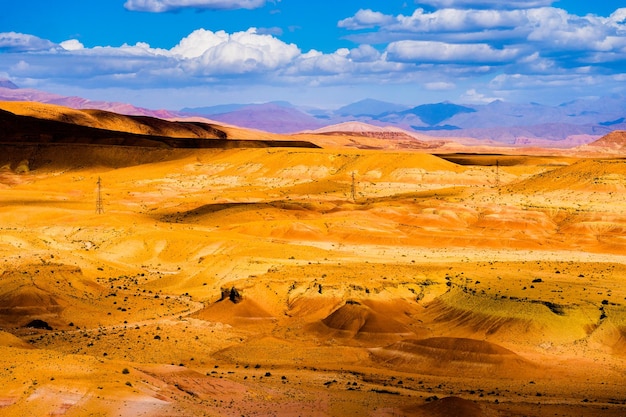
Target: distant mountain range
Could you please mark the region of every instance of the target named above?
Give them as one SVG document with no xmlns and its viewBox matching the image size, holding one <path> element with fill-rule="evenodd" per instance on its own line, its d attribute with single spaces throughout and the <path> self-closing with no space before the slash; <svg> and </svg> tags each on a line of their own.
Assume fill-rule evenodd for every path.
<svg viewBox="0 0 626 417">
<path fill-rule="evenodd" d="M 11 101 L 34 101 L 61 105 L 78 109 L 93 108 L 131 115 L 141 115 L 169 119 L 197 116 L 232 125 L 275 133 L 289 133 L 322 129 L 329 131 L 339 131 L 346 128 L 345 122 L 359 122 L 381 127 L 393 127 L 407 132 L 443 138 L 473 138 L 509 146 L 571 147 L 589 143 L 615 130 L 626 130 L 626 96 L 617 96 L 577 100 L 556 106 L 551 106 L 534 103 L 521 104 L 496 101 L 482 105 L 463 105 L 447 102 L 419 105 L 414 107 L 371 99 L 362 100 L 334 110 L 298 107 L 287 102 L 279 101 L 257 104 L 230 104 L 174 110 L 153 110 L 118 102 L 93 101 L 78 97 L 67 97 L 30 89 L 22 89 L 7 80 L 0 80 L 0 100 Z M 341 125 L 336 130 L 332 125 Z"/>
<path fill-rule="evenodd" d="M 612 131 L 626 129 L 626 97 L 615 96 L 596 99 L 582 99 L 555 106 L 551 106 L 534 103 L 521 104 L 498 101 L 483 105 L 462 105 L 446 102 L 409 107 L 371 99 L 363 100 L 335 110 L 305 109 L 283 102 L 248 105 L 219 106 L 206 108 L 185 108 L 182 113 L 208 117 L 214 120 L 245 127 L 264 130 L 277 133 L 288 133 L 306 130 L 315 130 L 332 125 L 355 121 L 377 126 L 391 126 L 405 130 L 443 138 L 459 137 L 489 140 L 509 146 L 536 146 L 569 147 L 588 143 Z"/>
<path fill-rule="evenodd" d="M 0 101 L 0 141 L 4 146 L 32 144 L 37 145 L 85 145 L 139 147 L 159 149 L 186 148 L 283 147 L 317 147 L 343 149 L 418 150 L 434 153 L 474 153 L 507 154 L 520 152 L 538 155 L 552 154 L 586 156 L 623 156 L 626 149 L 626 131 L 614 131 L 591 143 L 570 143 L 567 149 L 548 149 L 553 142 L 548 140 L 537 140 L 522 150 L 489 140 L 457 137 L 449 138 L 439 138 L 391 126 L 381 127 L 357 121 L 345 122 L 310 131 L 291 134 L 276 134 L 217 123 L 199 117 L 170 120 L 142 115 L 126 115 L 98 109 L 77 109 L 53 104 L 28 101 Z"/>
</svg>

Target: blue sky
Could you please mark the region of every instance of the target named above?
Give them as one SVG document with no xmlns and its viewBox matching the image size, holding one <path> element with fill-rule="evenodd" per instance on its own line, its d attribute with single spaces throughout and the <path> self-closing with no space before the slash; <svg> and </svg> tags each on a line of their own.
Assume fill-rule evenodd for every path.
<svg viewBox="0 0 626 417">
<path fill-rule="evenodd" d="M 333 1 L 271 0 L 23 0 L 4 2 L 0 16 L 0 78 L 6 78 L 23 87 L 99 100 L 122 101 L 145 107 L 173 109 L 231 103 L 244 103 L 286 100 L 298 105 L 333 108 L 367 98 L 411 105 L 444 101 L 463 103 L 485 103 L 497 99 L 515 102 L 559 103 L 583 97 L 626 94 L 626 8 L 620 8 L 621 1 L 529 0 L 337 0 Z"/>
</svg>

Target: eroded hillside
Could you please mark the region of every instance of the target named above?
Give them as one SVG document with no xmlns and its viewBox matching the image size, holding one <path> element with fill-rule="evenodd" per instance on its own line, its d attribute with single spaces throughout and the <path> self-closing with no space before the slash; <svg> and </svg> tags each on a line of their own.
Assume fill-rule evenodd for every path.
<svg viewBox="0 0 626 417">
<path fill-rule="evenodd" d="M 464 161 L 416 153 L 355 150 L 285 148 L 123 151 L 113 147 L 16 147 L 6 147 L 0 179 L 1 367 L 0 411 L 7 415 L 78 415 L 87 411 L 101 415 L 447 415 L 461 408 L 468 415 L 622 415 L 624 408 L 626 289 L 621 281 L 626 271 L 625 162 L 621 160 L 581 160 L 571 157 L 465 157 Z M 99 195 L 105 213 L 95 213 Z"/>
<path fill-rule="evenodd" d="M 93 111 L 71 111 L 53 106 L 5 103 L 4 133 L 23 135 L 5 142 L 0 160 L 0 289 L 1 412 L 8 415 L 265 415 L 449 415 L 460 411 L 469 416 L 518 415 L 623 415 L 626 318 L 625 260 L 626 246 L 626 163 L 623 159 L 581 158 L 572 151 L 553 156 L 535 150 L 529 155 L 427 153 L 354 149 L 394 147 L 387 138 L 341 134 L 298 136 L 339 147 L 326 149 L 230 127 L 168 122 Z M 198 149 L 198 141 L 213 141 L 216 149 Z M 607 137 L 597 144 L 603 150 L 616 141 Z M 235 142 L 237 136 L 255 138 L 257 142 Z"/>
</svg>

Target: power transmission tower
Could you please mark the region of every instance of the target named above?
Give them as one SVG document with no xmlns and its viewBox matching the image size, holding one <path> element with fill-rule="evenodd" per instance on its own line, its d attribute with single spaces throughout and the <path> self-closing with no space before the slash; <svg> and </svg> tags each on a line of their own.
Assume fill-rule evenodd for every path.
<svg viewBox="0 0 626 417">
<path fill-rule="evenodd" d="M 96 213 L 99 214 L 103 214 L 104 212 L 102 197 L 101 190 L 101 179 L 102 178 L 98 177 L 97 186 L 96 207 Z"/>
<path fill-rule="evenodd" d="M 355 201 L 356 203 L 356 189 L 355 178 L 355 174 L 356 173 L 352 172 L 352 176 L 351 191 L 351 197 L 354 203 Z"/>
<path fill-rule="evenodd" d="M 495 185 L 497 189 L 500 185 L 499 165 L 499 160 L 496 160 L 496 174 Z"/>
<path fill-rule="evenodd" d="M 499 163 L 499 160 L 496 160 L 496 173 L 495 186 L 497 190 L 498 195 L 500 195 L 501 194 L 500 183 Z"/>
</svg>

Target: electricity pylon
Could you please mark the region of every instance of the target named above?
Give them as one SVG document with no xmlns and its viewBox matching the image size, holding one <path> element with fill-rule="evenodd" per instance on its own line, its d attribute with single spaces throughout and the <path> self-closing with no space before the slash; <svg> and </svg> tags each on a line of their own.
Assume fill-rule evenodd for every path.
<svg viewBox="0 0 626 417">
<path fill-rule="evenodd" d="M 98 177 L 97 185 L 96 206 L 96 213 L 99 214 L 103 214 L 104 212 L 102 197 L 101 190 L 101 179 L 102 178 Z"/>
<path fill-rule="evenodd" d="M 354 203 L 355 201 L 356 203 L 356 189 L 355 178 L 355 174 L 356 173 L 352 172 L 352 176 L 351 191 L 351 197 Z"/>
</svg>

